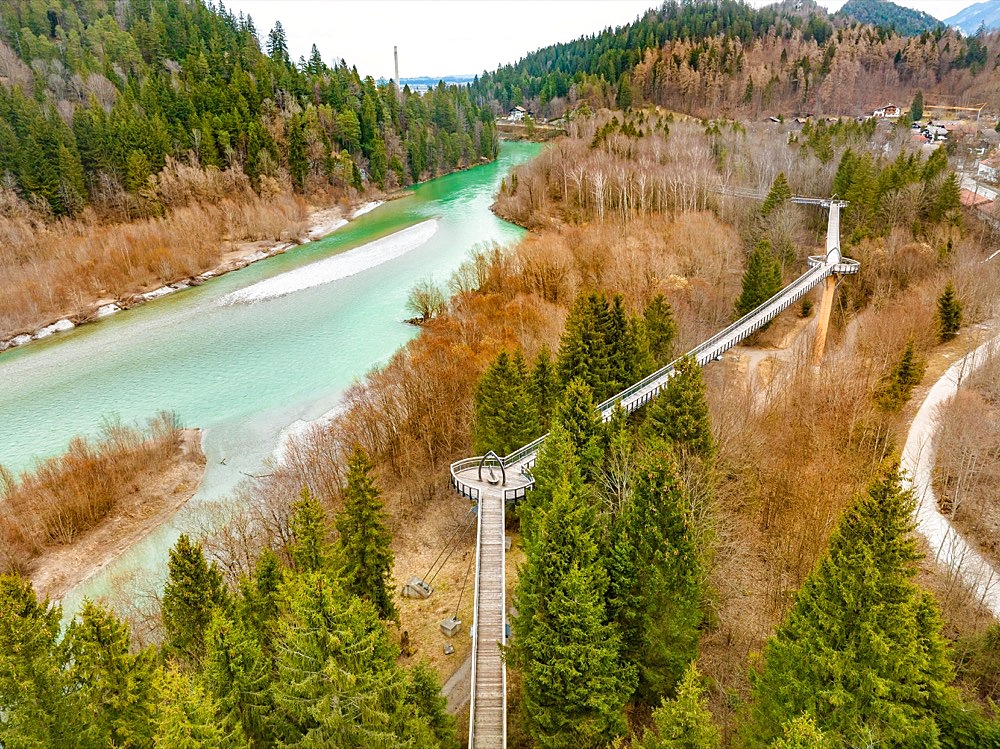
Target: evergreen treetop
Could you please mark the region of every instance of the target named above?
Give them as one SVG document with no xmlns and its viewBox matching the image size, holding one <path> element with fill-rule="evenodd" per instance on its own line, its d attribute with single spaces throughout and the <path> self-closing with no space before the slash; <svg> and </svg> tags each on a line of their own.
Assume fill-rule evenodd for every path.
<svg viewBox="0 0 1000 749">
<path fill-rule="evenodd" d="M 711 430 L 710 416 L 705 386 L 701 376 L 701 369 L 693 357 L 685 356 L 677 361 L 675 372 L 648 408 L 645 430 L 671 442 L 676 450 L 695 456 L 706 458 L 715 453 L 715 443 Z"/>
<path fill-rule="evenodd" d="M 951 340 L 957 335 L 962 323 L 962 306 L 957 296 L 953 283 L 950 280 L 937 301 L 937 320 L 939 328 L 939 341 L 944 342 Z"/>
</svg>

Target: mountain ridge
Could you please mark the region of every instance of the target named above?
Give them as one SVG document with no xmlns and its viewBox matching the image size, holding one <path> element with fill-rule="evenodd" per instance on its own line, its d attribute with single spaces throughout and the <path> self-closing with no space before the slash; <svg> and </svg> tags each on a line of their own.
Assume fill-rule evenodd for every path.
<svg viewBox="0 0 1000 749">
<path fill-rule="evenodd" d="M 958 13 L 946 19 L 945 23 L 950 26 L 959 28 L 963 33 L 971 35 L 976 33 L 983 25 L 987 31 L 1000 28 L 1000 0 L 985 0 L 969 6 Z"/>
</svg>

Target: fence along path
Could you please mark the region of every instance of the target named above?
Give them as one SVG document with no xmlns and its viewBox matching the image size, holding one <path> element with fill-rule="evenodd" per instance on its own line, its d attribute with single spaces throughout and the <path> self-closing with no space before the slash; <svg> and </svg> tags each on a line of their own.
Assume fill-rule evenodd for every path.
<svg viewBox="0 0 1000 749">
<path fill-rule="evenodd" d="M 521 499 L 534 483 L 530 473 L 547 434 L 503 457 L 488 455 L 461 460 L 451 464 L 451 483 L 458 493 L 478 503 L 478 523 L 472 659 L 469 742 L 470 749 L 506 749 L 506 674 L 499 646 L 506 642 L 504 509 L 505 502 Z M 828 207 L 827 254 L 808 258 L 808 270 L 766 302 L 688 352 L 700 366 L 721 358 L 722 354 L 757 331 L 829 277 L 856 274 L 860 267 L 857 261 L 842 257 L 839 248 L 839 211 L 846 203 L 835 200 L 795 197 L 791 202 Z M 604 421 L 608 420 L 618 403 L 629 413 L 648 403 L 663 389 L 674 373 L 677 359 L 598 405 Z"/>
</svg>

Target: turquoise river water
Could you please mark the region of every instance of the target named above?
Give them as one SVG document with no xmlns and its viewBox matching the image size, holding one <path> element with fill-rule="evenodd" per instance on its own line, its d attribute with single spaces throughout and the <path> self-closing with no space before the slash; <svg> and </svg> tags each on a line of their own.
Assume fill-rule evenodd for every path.
<svg viewBox="0 0 1000 749">
<path fill-rule="evenodd" d="M 126 422 L 142 422 L 162 409 L 176 412 L 185 426 L 201 428 L 208 469 L 197 495 L 173 518 L 63 600 L 70 612 L 83 595 L 103 595 L 128 572 L 159 579 L 165 566 L 166 551 L 206 504 L 223 501 L 245 474 L 258 472 L 289 426 L 319 418 L 336 407 L 346 388 L 414 336 L 417 330 L 404 323 L 407 294 L 417 281 L 430 277 L 443 284 L 478 242 L 510 243 L 523 232 L 488 211 L 500 181 L 512 167 L 538 154 L 538 144 L 503 143 L 498 161 L 430 181 L 356 219 L 328 237 L 90 325 L 0 355 L 0 464 L 19 472 L 36 459 L 61 452 L 74 435 L 96 435 L 104 419 L 117 416 Z"/>
</svg>

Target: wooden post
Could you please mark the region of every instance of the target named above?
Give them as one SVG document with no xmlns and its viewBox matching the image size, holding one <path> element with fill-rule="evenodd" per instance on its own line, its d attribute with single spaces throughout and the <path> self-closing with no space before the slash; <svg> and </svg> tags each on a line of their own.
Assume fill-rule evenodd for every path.
<svg viewBox="0 0 1000 749">
<path fill-rule="evenodd" d="M 823 292 L 817 319 L 817 324 L 812 355 L 812 363 L 817 366 L 821 364 L 825 348 L 825 344 L 828 331 L 834 295 L 838 278 L 836 274 L 832 274 L 824 280 Z"/>
</svg>

